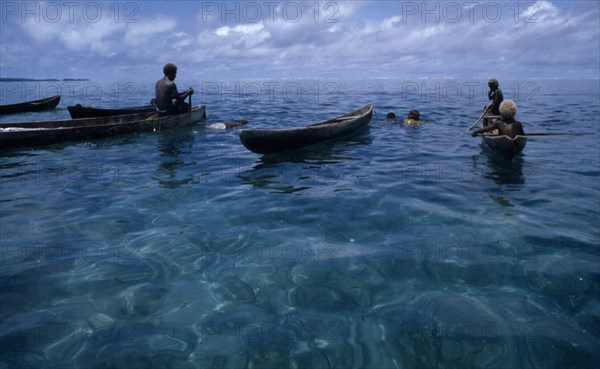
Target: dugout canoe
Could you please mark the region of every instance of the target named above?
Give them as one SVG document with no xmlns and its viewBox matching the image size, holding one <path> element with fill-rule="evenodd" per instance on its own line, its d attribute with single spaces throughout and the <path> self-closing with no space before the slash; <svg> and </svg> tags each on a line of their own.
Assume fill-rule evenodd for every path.
<svg viewBox="0 0 600 369">
<path fill-rule="evenodd" d="M 367 126 L 371 119 L 373 109 L 371 102 L 361 108 L 354 111 L 323 122 L 313 124 L 301 127 L 285 129 L 243 129 L 238 132 L 242 143 L 247 149 L 253 152 L 261 154 L 269 154 L 301 148 L 307 146 L 328 140 L 339 138 L 353 133 Z"/>
<path fill-rule="evenodd" d="M 510 161 L 515 157 L 522 152 L 525 147 L 527 140 L 527 136 L 518 135 L 514 138 L 510 138 L 509 136 L 488 135 L 484 134 L 482 137 L 483 144 L 488 147 L 491 151 L 500 156 L 501 156 Z"/>
<path fill-rule="evenodd" d="M 56 95 L 47 98 L 36 100 L 13 104 L 4 105 L 0 105 L 0 115 L 21 113 L 30 112 L 36 112 L 48 110 L 56 108 L 60 101 L 61 95 Z"/>
<path fill-rule="evenodd" d="M 4 123 L 0 124 L 0 149 L 20 147 L 28 147 L 46 145 L 70 141 L 85 140 L 107 137 L 126 133 L 156 131 L 194 124 L 206 117 L 204 105 L 197 105 L 189 112 L 176 115 L 160 117 L 155 113 L 144 113 L 107 117 L 66 120 Z"/>
<path fill-rule="evenodd" d="M 67 108 L 72 119 L 90 118 L 99 117 L 105 117 L 121 115 L 126 115 L 142 113 L 147 113 L 156 112 L 156 107 L 148 105 L 149 106 L 143 106 L 127 108 L 117 108 L 113 109 L 105 108 L 100 108 L 88 107 L 78 104 L 74 106 L 68 106 Z"/>
</svg>

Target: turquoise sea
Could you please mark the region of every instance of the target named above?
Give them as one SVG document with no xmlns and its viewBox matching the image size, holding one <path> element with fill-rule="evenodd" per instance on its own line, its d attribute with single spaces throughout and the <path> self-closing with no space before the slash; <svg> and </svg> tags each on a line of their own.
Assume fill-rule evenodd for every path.
<svg viewBox="0 0 600 369">
<path fill-rule="evenodd" d="M 594 368 L 600 365 L 600 84 L 598 80 L 530 80 L 500 81 L 505 98 L 515 100 L 526 132 L 594 132 L 585 136 L 530 137 L 523 154 L 509 163 L 480 148 L 480 139 L 460 134 L 476 120 L 487 101 L 485 80 L 262 80 L 205 82 L 177 80 L 180 88 L 195 87 L 193 102 L 206 104 L 208 121 L 192 127 L 42 147 L 0 151 L 0 368 Z M 209 130 L 206 125 L 246 117 L 250 128 L 292 127 L 317 122 L 355 109 L 371 101 L 376 109 L 369 127 L 354 136 L 283 154 L 263 156 L 247 151 L 241 144 L 236 130 Z M 116 106 L 145 105 L 152 97 L 153 82 L 14 82 L 1 84 L 0 104 L 62 93 L 62 102 L 55 111 L 1 117 L 0 122 L 68 118 L 67 105 Z M 425 122 L 416 127 L 401 124 L 402 116 L 415 107 Z M 395 111 L 400 122 L 386 122 L 386 112 Z"/>
</svg>

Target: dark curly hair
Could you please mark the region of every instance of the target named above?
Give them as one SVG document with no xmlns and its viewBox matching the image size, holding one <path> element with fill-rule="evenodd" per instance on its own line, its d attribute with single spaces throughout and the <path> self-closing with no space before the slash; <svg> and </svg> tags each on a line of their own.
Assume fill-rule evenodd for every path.
<svg viewBox="0 0 600 369">
<path fill-rule="evenodd" d="M 163 73 L 166 75 L 177 71 L 177 67 L 176 65 L 172 63 L 167 63 L 169 64 L 165 64 L 163 68 Z"/>
</svg>

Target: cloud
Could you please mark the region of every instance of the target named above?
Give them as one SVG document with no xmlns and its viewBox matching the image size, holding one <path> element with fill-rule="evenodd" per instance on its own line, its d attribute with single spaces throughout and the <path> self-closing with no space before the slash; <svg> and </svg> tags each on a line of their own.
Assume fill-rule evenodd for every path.
<svg viewBox="0 0 600 369">
<path fill-rule="evenodd" d="M 20 24 L 26 34 L 38 43 L 49 44 L 53 44 L 57 41 L 69 50 L 74 51 L 89 51 L 101 54 L 107 56 L 114 54 L 114 50 L 118 45 L 118 41 L 114 36 L 125 31 L 124 24 L 116 24 L 106 19 L 101 19 L 95 23 L 87 22 L 71 22 L 66 18 L 62 18 L 55 23 L 47 22 L 24 22 Z"/>
<path fill-rule="evenodd" d="M 550 76 L 566 70 L 584 70 L 587 75 L 598 77 L 599 51 L 599 7 L 597 2 L 577 2 L 563 3 L 547 1 L 527 2 L 432 2 L 345 1 L 339 2 L 270 2 L 263 9 L 259 18 L 253 13 L 208 15 L 199 11 L 204 3 L 172 2 L 144 2 L 133 23 L 115 22 L 110 15 L 91 23 L 83 19 L 62 19 L 58 22 L 14 22 L 17 27 L 1 33 L 3 60 L 18 60 L 23 57 L 35 63 L 34 52 L 41 54 L 46 65 L 62 60 L 61 54 L 68 53 L 72 60 L 94 60 L 98 65 L 120 63 L 124 67 L 157 63 L 166 60 L 197 66 L 202 73 L 274 76 L 355 75 L 360 74 L 396 77 L 415 76 L 475 76 L 491 74 L 530 74 Z M 254 9 L 245 2 L 235 2 L 240 11 Z M 213 12 L 224 3 L 212 2 Z M 228 2 L 225 10 L 232 11 L 234 3 Z M 31 45 L 26 48 L 17 48 L 18 44 Z"/>
<path fill-rule="evenodd" d="M 204 57 L 203 61 L 227 58 L 262 57 L 264 69 L 276 69 L 285 65 L 308 65 L 313 68 L 345 70 L 355 72 L 361 69 L 393 74 L 416 73 L 423 75 L 463 76 L 475 73 L 494 73 L 498 71 L 509 73 L 530 72 L 535 69 L 532 64 L 546 68 L 562 68 L 562 63 L 577 64 L 581 54 L 591 42 L 598 39 L 598 23 L 593 14 L 579 13 L 575 15 L 562 11 L 547 0 L 513 7 L 514 3 L 465 3 L 464 7 L 445 11 L 441 6 L 415 10 L 396 6 L 383 17 L 373 7 L 362 2 L 346 3 L 348 12 L 343 18 L 341 9 L 336 15 L 338 22 L 333 23 L 317 22 L 310 15 L 291 21 L 282 17 L 258 24 L 221 25 L 212 32 L 203 31 L 197 39 L 212 49 L 211 57 Z M 560 52 L 561 48 L 570 51 L 565 55 Z M 367 17 L 360 17 L 361 12 L 372 15 Z"/>
<path fill-rule="evenodd" d="M 193 38 L 188 34 L 184 32 L 179 32 L 177 33 L 171 34 L 169 43 L 170 43 L 172 49 L 173 49 L 179 52 L 180 51 L 192 45 L 193 41 Z"/>
<path fill-rule="evenodd" d="M 60 43 L 68 50 L 74 52 L 90 52 L 107 58 L 129 50 L 134 46 L 147 47 L 149 43 L 156 42 L 156 38 L 167 37 L 170 31 L 176 27 L 176 21 L 170 17 L 158 16 L 131 23 L 121 21 L 116 22 L 114 18 L 109 16 L 99 17 L 92 22 L 83 18 L 74 18 L 65 16 L 60 18 L 55 22 L 35 21 L 21 22 L 20 25 L 27 35 L 37 43 L 50 44 Z"/>
<path fill-rule="evenodd" d="M 236 47 L 251 48 L 258 46 L 271 37 L 271 32 L 265 28 L 263 24 L 259 23 L 260 24 L 250 24 L 238 25 L 234 27 L 225 26 L 218 28 L 215 32 L 215 34 L 223 39 L 223 42 L 228 42 Z"/>
<path fill-rule="evenodd" d="M 150 18 L 141 22 L 129 24 L 123 37 L 123 41 L 128 45 L 137 46 L 146 44 L 155 40 L 157 37 L 169 35 L 169 31 L 175 29 L 177 22 L 170 17 L 160 16 L 162 17 L 156 17 Z"/>
</svg>

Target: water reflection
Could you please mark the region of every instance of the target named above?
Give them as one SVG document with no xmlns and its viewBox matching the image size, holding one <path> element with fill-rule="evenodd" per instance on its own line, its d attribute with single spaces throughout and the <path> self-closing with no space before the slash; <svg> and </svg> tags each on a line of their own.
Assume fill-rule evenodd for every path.
<svg viewBox="0 0 600 369">
<path fill-rule="evenodd" d="M 525 182 L 525 177 L 523 173 L 523 168 L 526 163 L 524 158 L 524 154 L 520 154 L 511 161 L 509 161 L 502 157 L 492 152 L 482 144 L 482 154 L 485 159 L 485 165 L 481 161 L 482 155 L 476 155 L 472 156 L 472 167 L 474 171 L 482 168 L 482 177 L 499 185 L 524 184 Z"/>
<path fill-rule="evenodd" d="M 192 127 L 183 127 L 181 128 L 160 132 L 158 143 L 158 150 L 160 154 L 157 167 L 159 174 L 157 181 L 161 187 L 172 188 L 176 188 L 182 185 L 190 183 L 193 178 L 189 177 L 181 178 L 177 170 L 186 165 L 186 161 L 181 157 L 191 154 L 194 140 L 194 131 Z"/>
<path fill-rule="evenodd" d="M 319 186 L 328 185 L 336 185 L 343 181 L 342 166 L 359 158 L 354 156 L 354 149 L 358 147 L 371 145 L 372 140 L 367 128 L 349 138 L 345 138 L 345 141 L 337 140 L 329 141 L 296 150 L 274 154 L 261 156 L 251 168 L 240 173 L 238 177 L 244 183 L 256 188 L 269 189 L 276 193 L 293 193 L 310 189 L 318 184 Z"/>
</svg>

